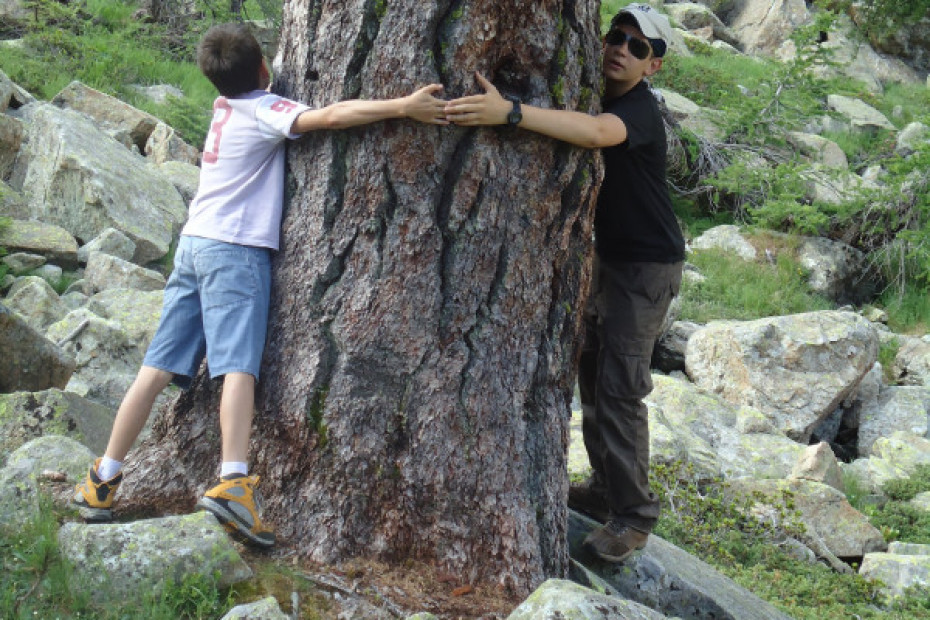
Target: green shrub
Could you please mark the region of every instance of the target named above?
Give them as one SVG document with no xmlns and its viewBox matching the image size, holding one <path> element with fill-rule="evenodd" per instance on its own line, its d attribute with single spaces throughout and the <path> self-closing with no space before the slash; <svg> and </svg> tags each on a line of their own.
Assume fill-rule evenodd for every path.
<svg viewBox="0 0 930 620">
<path fill-rule="evenodd" d="M 925 492 L 930 492 L 930 465 L 923 464 L 917 466 L 914 472 L 907 478 L 888 481 L 883 487 L 883 491 L 891 500 L 905 502 L 912 500 L 920 493 Z"/>
<path fill-rule="evenodd" d="M 651 475 L 653 489 L 662 502 L 662 512 L 655 530 L 657 534 L 707 562 L 739 584 L 798 620 L 843 620 L 850 618 L 877 620 L 889 618 L 914 620 L 930 618 L 930 598 L 924 590 L 890 602 L 881 601 L 878 584 L 867 580 L 858 574 L 840 574 L 820 562 L 810 563 L 791 556 L 787 537 L 803 539 L 804 531 L 790 493 L 785 493 L 773 508 L 772 517 L 764 522 L 752 517 L 751 505 L 761 499 L 758 495 L 735 501 L 728 498 L 725 482 L 718 478 L 698 479 L 692 466 L 680 463 L 654 466 Z"/>
</svg>

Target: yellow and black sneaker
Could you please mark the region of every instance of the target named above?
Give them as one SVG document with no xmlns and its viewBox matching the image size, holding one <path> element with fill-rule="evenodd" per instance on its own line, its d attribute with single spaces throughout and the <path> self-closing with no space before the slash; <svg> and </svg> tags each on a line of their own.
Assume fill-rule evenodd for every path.
<svg viewBox="0 0 930 620">
<path fill-rule="evenodd" d="M 275 544 L 275 534 L 262 523 L 260 512 L 260 499 L 255 488 L 260 480 L 258 476 L 233 475 L 222 479 L 220 484 L 207 491 L 197 504 L 198 508 L 209 511 L 232 533 L 243 536 L 247 541 L 260 546 L 269 547 Z"/>
<path fill-rule="evenodd" d="M 85 482 L 75 487 L 75 494 L 72 500 L 72 505 L 77 507 L 82 517 L 87 521 L 101 522 L 112 520 L 112 513 L 111 509 L 115 494 L 123 478 L 122 471 L 111 479 L 104 481 L 97 476 L 97 468 L 101 459 L 97 458 L 90 468 Z"/>
</svg>

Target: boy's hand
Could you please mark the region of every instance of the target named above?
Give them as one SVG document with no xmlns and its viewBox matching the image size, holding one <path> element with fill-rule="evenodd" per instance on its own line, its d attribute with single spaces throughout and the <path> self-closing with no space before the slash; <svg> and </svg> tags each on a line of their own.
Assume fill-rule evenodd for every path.
<svg viewBox="0 0 930 620">
<path fill-rule="evenodd" d="M 444 87 L 440 84 L 430 84 L 403 98 L 403 111 L 405 116 L 424 123 L 447 125 L 448 121 L 445 116 L 445 101 L 434 97 L 435 93 L 441 92 Z"/>
<path fill-rule="evenodd" d="M 450 101 L 445 106 L 446 119 L 458 125 L 470 126 L 481 125 L 498 125 L 506 123 L 507 117 L 512 107 L 512 103 L 502 97 L 496 87 L 483 77 L 480 73 L 476 72 L 475 77 L 480 86 L 485 90 L 484 94 L 464 97 Z"/>
</svg>

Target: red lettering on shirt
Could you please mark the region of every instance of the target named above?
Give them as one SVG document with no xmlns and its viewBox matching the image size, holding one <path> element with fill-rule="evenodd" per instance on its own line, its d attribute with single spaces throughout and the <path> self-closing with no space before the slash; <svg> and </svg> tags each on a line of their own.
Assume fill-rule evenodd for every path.
<svg viewBox="0 0 930 620">
<path fill-rule="evenodd" d="M 223 127 L 229 120 L 232 114 L 232 109 L 225 97 L 219 97 L 214 104 L 214 120 L 211 125 L 210 132 L 207 137 L 205 150 L 203 154 L 203 163 L 212 164 L 218 162 L 218 157 Z"/>
<path fill-rule="evenodd" d="M 279 112 L 283 112 L 287 113 L 293 110 L 297 107 L 296 103 L 288 101 L 281 99 L 272 104 L 270 108 L 272 111 Z"/>
</svg>

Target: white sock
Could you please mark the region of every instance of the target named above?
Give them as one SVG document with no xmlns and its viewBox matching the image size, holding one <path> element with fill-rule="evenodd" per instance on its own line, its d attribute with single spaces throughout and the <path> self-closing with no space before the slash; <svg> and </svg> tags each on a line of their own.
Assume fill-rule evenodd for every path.
<svg viewBox="0 0 930 620">
<path fill-rule="evenodd" d="M 220 477 L 223 478 L 229 475 L 234 474 L 248 475 L 248 463 L 231 461 L 227 462 L 223 461 L 221 467 Z"/>
<path fill-rule="evenodd" d="M 122 465 L 122 461 L 117 461 L 106 456 L 103 456 L 97 468 L 97 476 L 103 481 L 107 481 L 113 478 L 120 472 Z"/>
</svg>

